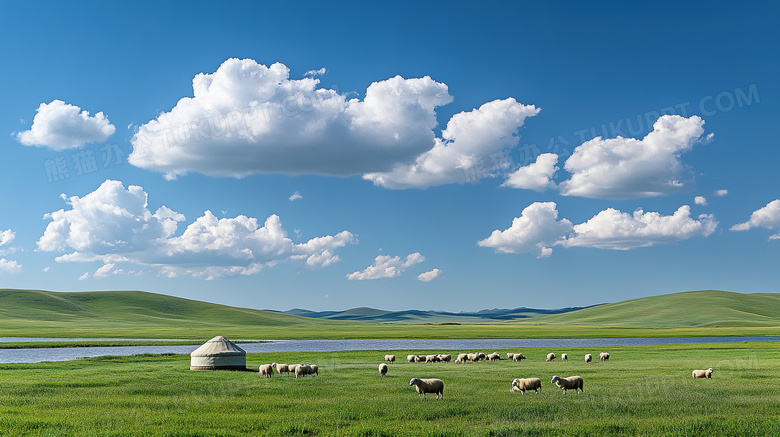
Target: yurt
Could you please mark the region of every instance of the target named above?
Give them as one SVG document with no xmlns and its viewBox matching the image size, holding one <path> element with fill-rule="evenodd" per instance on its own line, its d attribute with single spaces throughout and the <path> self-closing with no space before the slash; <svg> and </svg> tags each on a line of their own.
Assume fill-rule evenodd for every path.
<svg viewBox="0 0 780 437">
<path fill-rule="evenodd" d="M 246 370 L 246 352 L 223 336 L 216 336 L 208 341 L 191 353 L 191 361 L 190 370 Z"/>
</svg>

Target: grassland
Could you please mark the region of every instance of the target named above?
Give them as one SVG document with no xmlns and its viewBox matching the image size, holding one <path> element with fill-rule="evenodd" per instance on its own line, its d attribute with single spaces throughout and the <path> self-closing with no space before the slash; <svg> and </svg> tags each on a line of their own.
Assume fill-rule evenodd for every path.
<svg viewBox="0 0 780 437">
<path fill-rule="evenodd" d="M 780 377 L 780 343 L 756 343 L 618 347 L 609 348 L 613 359 L 604 363 L 585 364 L 581 357 L 599 350 L 576 348 L 555 351 L 569 353 L 570 361 L 545 363 L 543 357 L 549 350 L 523 349 L 529 360 L 519 363 L 508 362 L 391 364 L 388 378 L 378 377 L 377 366 L 385 352 L 248 354 L 248 367 L 270 362 L 308 362 L 320 365 L 320 376 L 296 380 L 292 377 L 259 378 L 256 372 L 189 372 L 189 356 L 176 355 L 93 358 L 67 362 L 0 365 L 0 436 L 243 436 L 247 435 L 392 436 L 655 435 L 701 436 L 724 435 L 780 435 L 780 399 L 777 395 L 777 382 Z M 446 383 L 445 400 L 419 399 L 408 381 L 417 377 L 441 377 Z M 564 395 L 548 381 L 555 374 L 563 376 L 578 374 L 585 379 L 585 393 Z M 531 376 L 544 379 L 541 395 L 509 393 L 511 378 Z M 712 366 L 715 370 L 712 380 L 692 380 L 690 370 Z M 395 351 L 400 359 L 412 351 Z"/>
<path fill-rule="evenodd" d="M 759 336 L 780 334 L 780 296 L 773 294 L 744 294 L 716 291 L 701 291 L 650 297 L 594 307 L 563 314 L 511 321 L 462 325 L 440 324 L 377 323 L 315 319 L 274 312 L 232 307 L 137 291 L 120 291 L 65 293 L 31 290 L 0 290 L 0 337 L 84 337 L 180 339 L 208 339 L 218 334 L 231 338 L 277 339 L 320 338 L 338 339 L 343 338 L 528 338 L 710 336 Z"/>
</svg>

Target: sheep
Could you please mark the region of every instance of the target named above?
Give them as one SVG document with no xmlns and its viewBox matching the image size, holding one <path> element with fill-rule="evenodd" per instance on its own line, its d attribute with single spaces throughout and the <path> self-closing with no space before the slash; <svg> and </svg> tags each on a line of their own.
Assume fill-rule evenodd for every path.
<svg viewBox="0 0 780 437">
<path fill-rule="evenodd" d="M 285 373 L 289 373 L 289 367 L 287 364 L 283 364 L 277 363 L 273 362 L 275 363 L 272 363 L 272 367 L 276 369 L 277 372 L 281 375 Z"/>
<path fill-rule="evenodd" d="M 396 358 L 396 356 L 391 354 L 388 354 L 384 356 L 384 360 L 388 362 L 394 363 Z"/>
<path fill-rule="evenodd" d="M 492 361 L 501 360 L 500 354 L 499 354 L 496 352 L 487 355 L 487 360 Z"/>
<path fill-rule="evenodd" d="M 528 359 L 521 353 L 514 353 L 513 356 L 512 360 L 516 362 L 520 362 L 524 359 Z"/>
<path fill-rule="evenodd" d="M 296 373 L 297 367 L 301 364 L 289 364 L 288 367 L 288 372 L 293 374 L 294 376 Z"/>
<path fill-rule="evenodd" d="M 541 380 L 538 378 L 515 378 L 512 382 L 510 391 L 513 392 L 520 391 L 524 396 L 525 390 L 534 390 L 537 395 L 541 392 L 542 388 Z"/>
<path fill-rule="evenodd" d="M 469 354 L 465 353 L 459 353 L 457 357 L 455 362 L 458 363 L 465 363 L 465 361 L 469 359 Z"/>
<path fill-rule="evenodd" d="M 552 362 L 556 358 L 556 354 L 554 353 L 549 353 L 546 358 L 546 362 Z"/>
<path fill-rule="evenodd" d="M 312 373 L 312 369 L 310 365 L 306 364 L 300 364 L 295 366 L 295 375 L 296 379 L 300 377 L 304 377 L 307 375 Z"/>
<path fill-rule="evenodd" d="M 407 361 L 410 363 L 414 363 L 416 360 L 416 355 L 407 355 Z"/>
<path fill-rule="evenodd" d="M 709 368 L 705 370 L 693 370 L 692 373 L 692 377 L 695 378 L 702 378 L 711 379 L 712 374 L 713 370 L 712 368 Z"/>
<path fill-rule="evenodd" d="M 444 384 L 441 379 L 428 379 L 412 378 L 409 384 L 410 386 L 414 385 L 419 396 L 424 397 L 428 393 L 436 393 L 437 399 L 443 399 Z"/>
<path fill-rule="evenodd" d="M 318 376 L 318 365 L 317 365 L 311 364 L 313 365 L 309 365 L 310 369 L 310 374 L 313 375 Z"/>
<path fill-rule="evenodd" d="M 568 355 L 566 353 L 562 353 L 561 356 L 561 360 L 563 361 L 567 361 L 568 359 Z"/>
<path fill-rule="evenodd" d="M 565 378 L 561 378 L 556 375 L 551 378 L 551 383 L 556 384 L 559 388 L 563 390 L 563 394 L 565 395 L 567 389 L 570 390 L 574 389 L 577 394 L 583 390 L 583 384 L 584 386 L 583 378 L 579 376 L 572 376 Z"/>
<path fill-rule="evenodd" d="M 272 364 L 264 364 L 259 366 L 259 375 L 265 377 L 271 378 L 273 375 L 273 368 Z"/>
<path fill-rule="evenodd" d="M 426 360 L 426 356 L 424 355 L 416 355 L 415 358 L 415 362 L 424 362 Z"/>
<path fill-rule="evenodd" d="M 440 354 L 438 356 L 441 362 L 450 362 L 452 357 L 452 355 L 450 354 Z"/>
<path fill-rule="evenodd" d="M 610 357 L 610 354 L 605 352 L 601 352 L 599 355 L 600 361 L 608 361 Z"/>
<path fill-rule="evenodd" d="M 478 357 L 477 361 L 486 359 L 486 354 L 485 354 L 481 352 L 477 353 Z"/>
<path fill-rule="evenodd" d="M 387 364 L 383 363 L 382 362 L 379 366 L 379 372 L 381 377 L 385 377 L 388 371 L 388 367 Z"/>
<path fill-rule="evenodd" d="M 584 359 L 586 363 L 591 363 L 592 361 L 592 354 L 586 354 Z"/>
<path fill-rule="evenodd" d="M 515 354 L 510 352 L 509 352 L 505 354 L 507 355 L 506 356 L 508 360 L 513 360 Z"/>
<path fill-rule="evenodd" d="M 426 355 L 425 358 L 425 362 L 430 363 L 437 362 L 439 361 L 438 356 L 439 355 Z"/>
</svg>

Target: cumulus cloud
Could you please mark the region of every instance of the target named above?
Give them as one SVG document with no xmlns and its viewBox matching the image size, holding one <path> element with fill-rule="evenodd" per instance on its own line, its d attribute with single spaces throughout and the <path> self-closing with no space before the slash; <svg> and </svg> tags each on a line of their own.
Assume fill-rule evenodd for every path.
<svg viewBox="0 0 780 437">
<path fill-rule="evenodd" d="M 5 246 L 14 240 L 16 235 L 11 229 L 8 229 L 0 232 L 0 255 L 6 255 L 15 252 L 17 248 Z M 4 258 L 0 258 L 0 273 L 16 273 L 21 270 L 21 266 L 15 261 Z"/>
<path fill-rule="evenodd" d="M 713 216 L 704 214 L 695 219 L 691 218 L 689 205 L 683 205 L 672 215 L 664 216 L 657 212 L 644 212 L 641 208 L 630 214 L 609 208 L 600 212 L 584 223 L 574 225 L 565 218 L 558 220 L 557 205 L 553 202 L 540 203 L 536 202 L 525 208 L 520 217 L 515 218 L 511 226 L 505 230 L 496 230 L 486 239 L 477 243 L 483 247 L 490 247 L 501 253 L 534 253 L 540 258 L 552 255 L 552 246 L 575 247 L 586 247 L 617 250 L 625 250 L 687 239 L 700 235 L 705 237 L 710 235 L 717 227 L 718 223 Z"/>
<path fill-rule="evenodd" d="M 148 207 L 148 196 L 141 186 L 129 185 L 126 189 L 120 181 L 107 180 L 94 191 L 82 197 L 72 196 L 67 201 L 70 207 L 47 214 L 45 218 L 51 220 L 42 236 L 37 242 L 39 250 L 50 252 L 71 252 L 56 257 L 57 262 L 89 262 L 100 261 L 104 264 L 92 276 L 99 277 L 122 273 L 120 264 L 127 263 L 147 267 L 170 277 L 186 275 L 211 279 L 232 275 L 250 275 L 281 262 L 293 260 L 305 260 L 307 265 L 315 267 L 331 265 L 339 260 L 335 250 L 348 244 L 357 243 L 356 238 L 347 230 L 333 236 L 316 237 L 304 243 L 295 243 L 288 237 L 277 215 L 270 215 L 261 226 L 257 219 L 242 215 L 232 218 L 217 219 L 209 210 L 187 226 L 181 234 L 176 236 L 179 223 L 185 220 L 184 216 L 163 205 L 153 213 Z"/>
<path fill-rule="evenodd" d="M 502 186 L 522 189 L 526 189 L 538 191 L 543 191 L 548 188 L 555 188 L 556 186 L 552 179 L 559 168 L 556 166 L 558 159 L 558 155 L 551 153 L 544 153 L 539 155 L 534 163 L 518 169 L 509 175 Z"/>
<path fill-rule="evenodd" d="M 289 201 L 292 201 L 290 202 L 301 199 L 304 197 L 297 191 L 296 191 L 289 197 Z"/>
<path fill-rule="evenodd" d="M 0 273 L 16 273 L 21 271 L 21 266 L 17 262 L 12 260 L 8 260 L 4 258 L 0 258 Z"/>
<path fill-rule="evenodd" d="M 60 100 L 54 100 L 49 103 L 41 103 L 35 116 L 30 130 L 17 133 L 17 139 L 23 144 L 29 146 L 42 146 L 58 151 L 80 147 L 87 143 L 104 141 L 115 132 L 115 128 L 103 113 L 99 112 L 92 117 L 87 110 L 82 111 L 80 107 L 66 103 Z"/>
<path fill-rule="evenodd" d="M 724 189 L 719 189 L 721 190 L 717 190 L 715 193 L 716 196 L 721 197 L 725 196 L 728 194 L 728 190 Z"/>
<path fill-rule="evenodd" d="M 347 279 L 352 280 L 365 280 L 387 278 L 397 277 L 404 271 L 411 267 L 424 261 L 425 258 L 419 253 L 416 252 L 408 255 L 404 261 L 398 256 L 393 257 L 385 255 L 380 255 L 376 257 L 373 264 L 362 271 L 357 271 L 347 275 Z"/>
<path fill-rule="evenodd" d="M 422 274 L 418 275 L 417 279 L 422 282 L 429 282 L 439 277 L 442 272 L 439 268 L 434 268 L 433 270 L 421 273 Z"/>
<path fill-rule="evenodd" d="M 600 212 L 586 222 L 574 226 L 572 234 L 559 243 L 569 248 L 574 246 L 618 250 L 625 250 L 641 247 L 648 247 L 653 245 L 687 239 L 700 235 L 705 237 L 710 235 L 716 228 L 718 223 L 712 215 L 703 214 L 698 216 L 698 220 L 691 218 L 689 205 L 683 205 L 676 212 L 669 216 L 664 216 L 657 212 L 644 212 L 641 208 L 630 214 L 609 208 Z"/>
<path fill-rule="evenodd" d="M 707 206 L 708 204 L 706 197 L 702 196 L 695 196 L 694 203 L 697 205 L 703 206 Z"/>
<path fill-rule="evenodd" d="M 767 205 L 753 212 L 749 220 L 743 223 L 737 224 L 730 228 L 731 231 L 745 231 L 755 227 L 760 227 L 768 229 L 773 229 L 780 228 L 780 199 L 775 199 L 767 204 Z M 770 240 L 780 239 L 780 233 L 770 236 Z"/>
<path fill-rule="evenodd" d="M 327 71 L 327 69 L 323 67 L 317 70 L 310 70 L 305 73 L 304 74 L 305 77 L 309 77 L 320 76 L 324 75 Z"/>
<path fill-rule="evenodd" d="M 519 217 L 514 218 L 510 227 L 505 230 L 494 230 L 489 237 L 478 242 L 479 246 L 492 248 L 501 253 L 522 253 L 526 252 L 536 254 L 538 258 L 549 257 L 552 253 L 552 246 L 565 237 L 572 229 L 572 223 L 566 219 L 558 220 L 557 205 L 553 202 L 535 202 L 524 209 Z"/>
<path fill-rule="evenodd" d="M 15 239 L 15 233 L 10 229 L 8 229 L 1 232 L 0 233 L 0 246 L 7 245 L 5 244 L 9 243 Z"/>
<path fill-rule="evenodd" d="M 370 84 L 363 99 L 350 99 L 334 90 L 319 88 L 319 79 L 308 77 L 298 80 L 290 79 L 288 67 L 278 62 L 266 67 L 251 59 L 228 59 L 213 73 L 200 73 L 193 78 L 193 97 L 184 97 L 169 111 L 140 126 L 132 139 L 133 150 L 128 159 L 134 166 L 162 172 L 170 179 L 193 171 L 209 175 L 239 177 L 255 173 L 350 175 L 389 170 L 396 163 L 409 161 L 433 147 L 437 122 L 435 108 L 451 101 L 447 86 L 428 77 L 407 79 L 398 76 Z"/>
<path fill-rule="evenodd" d="M 571 174 L 571 178 L 560 184 L 561 195 L 616 199 L 658 196 L 680 191 L 690 184 L 691 180 L 685 180 L 684 167 L 680 159 L 682 153 L 691 150 L 694 144 L 712 139 L 712 133 L 702 140 L 704 120 L 697 116 L 687 118 L 676 115 L 663 115 L 653 124 L 653 130 L 642 139 L 626 138 L 620 136 L 608 139 L 597 137 L 578 146 L 564 164 L 564 169 Z"/>
<path fill-rule="evenodd" d="M 392 171 L 367 173 L 363 178 L 383 187 L 396 189 L 413 188 L 421 188 L 452 183 L 464 183 L 477 178 L 472 178 L 469 172 L 475 172 L 478 167 L 478 160 L 516 146 L 520 140 L 517 131 L 523 124 L 526 118 L 535 115 L 541 110 L 532 105 L 525 105 L 512 98 L 485 103 L 477 109 L 456 114 L 449 120 L 441 138 L 436 138 L 432 148 L 419 156 L 410 164 L 403 164 L 395 166 Z"/>
</svg>

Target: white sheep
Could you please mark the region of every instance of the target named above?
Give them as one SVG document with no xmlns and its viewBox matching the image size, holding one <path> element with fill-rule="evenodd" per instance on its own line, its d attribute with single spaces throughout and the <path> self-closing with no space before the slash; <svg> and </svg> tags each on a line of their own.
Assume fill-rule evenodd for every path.
<svg viewBox="0 0 780 437">
<path fill-rule="evenodd" d="M 416 355 L 415 358 L 415 362 L 424 362 L 426 360 L 426 356 L 424 355 Z"/>
<path fill-rule="evenodd" d="M 600 361 L 608 361 L 610 357 L 610 354 L 605 352 L 601 352 L 599 355 Z"/>
<path fill-rule="evenodd" d="M 591 363 L 592 361 L 592 354 L 586 354 L 584 359 L 586 363 Z"/>
<path fill-rule="evenodd" d="M 384 360 L 391 363 L 395 362 L 396 356 L 391 354 L 388 354 L 384 356 Z"/>
<path fill-rule="evenodd" d="M 477 361 L 486 359 L 486 354 L 481 352 L 480 352 L 476 354 L 478 355 L 478 357 Z"/>
<path fill-rule="evenodd" d="M 388 371 L 388 367 L 387 364 L 383 363 L 382 362 L 379 366 L 379 372 L 381 377 L 385 377 Z"/>
<path fill-rule="evenodd" d="M 450 362 L 452 357 L 452 355 L 450 354 L 439 354 L 438 356 L 441 362 Z"/>
<path fill-rule="evenodd" d="M 272 365 L 280 375 L 284 374 L 289 372 L 289 368 L 288 364 L 282 364 L 273 362 Z"/>
<path fill-rule="evenodd" d="M 567 390 L 574 390 L 578 395 L 580 391 L 583 391 L 584 382 L 582 377 L 578 376 L 572 376 L 565 378 L 561 378 L 556 375 L 552 377 L 551 382 L 563 390 L 563 394 L 565 395 Z"/>
<path fill-rule="evenodd" d="M 259 366 L 259 375 L 265 377 L 271 378 L 273 375 L 273 366 L 270 364 L 264 364 Z"/>
<path fill-rule="evenodd" d="M 430 363 L 437 362 L 439 361 L 438 356 L 439 355 L 426 355 L 425 358 L 425 362 Z"/>
<path fill-rule="evenodd" d="M 292 373 L 294 375 L 296 374 L 297 368 L 300 364 L 289 364 L 288 367 L 288 372 Z"/>
<path fill-rule="evenodd" d="M 513 355 L 512 360 L 516 362 L 520 362 L 524 359 L 526 359 L 526 357 L 521 353 L 516 353 L 514 354 Z"/>
<path fill-rule="evenodd" d="M 426 393 L 436 393 L 437 399 L 443 399 L 444 384 L 441 379 L 430 379 L 412 378 L 409 384 L 410 386 L 414 385 L 419 396 L 425 397 Z"/>
<path fill-rule="evenodd" d="M 534 390 L 536 394 L 540 393 L 542 388 L 541 380 L 538 378 L 515 378 L 512 382 L 510 391 L 514 392 L 519 391 L 524 394 L 526 390 Z"/>
<path fill-rule="evenodd" d="M 312 364 L 313 365 L 309 365 L 310 369 L 310 374 L 318 376 L 318 365 Z"/>
<path fill-rule="evenodd" d="M 505 354 L 507 355 L 506 356 L 508 360 L 513 360 L 515 354 L 510 352 L 509 352 Z"/>
<path fill-rule="evenodd" d="M 459 353 L 455 361 L 457 363 L 465 363 L 465 361 L 469 359 L 469 354 L 465 353 Z"/>
<path fill-rule="evenodd" d="M 416 355 L 407 355 L 407 361 L 410 363 L 414 363 L 416 360 Z"/>
<path fill-rule="evenodd" d="M 296 379 L 300 377 L 304 377 L 307 375 L 311 374 L 312 370 L 311 366 L 307 364 L 300 364 L 295 366 L 295 375 Z"/>
<path fill-rule="evenodd" d="M 500 354 L 499 354 L 496 352 L 487 355 L 487 360 L 492 361 L 501 360 Z"/>
<path fill-rule="evenodd" d="M 692 375 L 693 378 L 702 378 L 711 379 L 712 374 L 713 370 L 712 368 L 709 368 L 705 370 L 693 370 Z"/>
<path fill-rule="evenodd" d="M 566 353 L 562 353 L 561 356 L 561 360 L 563 361 L 567 361 L 568 359 L 568 355 Z"/>
<path fill-rule="evenodd" d="M 556 358 L 556 354 L 554 353 L 549 353 L 546 358 L 546 362 L 551 362 Z"/>
</svg>

